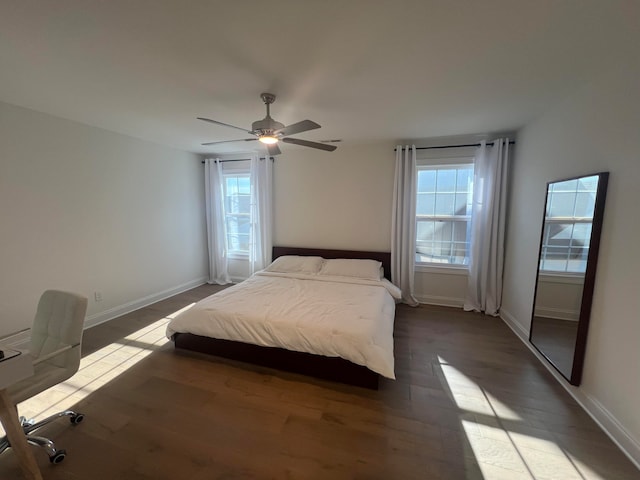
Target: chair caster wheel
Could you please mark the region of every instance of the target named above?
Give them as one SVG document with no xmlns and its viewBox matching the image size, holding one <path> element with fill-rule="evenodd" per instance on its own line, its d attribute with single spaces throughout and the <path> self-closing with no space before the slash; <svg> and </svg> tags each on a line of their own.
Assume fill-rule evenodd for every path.
<svg viewBox="0 0 640 480">
<path fill-rule="evenodd" d="M 75 425 L 80 423 L 83 421 L 84 417 L 84 415 L 80 413 L 79 413 L 70 417 L 70 422 Z"/>
<path fill-rule="evenodd" d="M 55 455 L 50 456 L 49 459 L 52 464 L 58 464 L 62 462 L 65 459 L 66 455 L 66 451 L 62 449 L 63 450 L 58 450 L 53 454 Z"/>
</svg>

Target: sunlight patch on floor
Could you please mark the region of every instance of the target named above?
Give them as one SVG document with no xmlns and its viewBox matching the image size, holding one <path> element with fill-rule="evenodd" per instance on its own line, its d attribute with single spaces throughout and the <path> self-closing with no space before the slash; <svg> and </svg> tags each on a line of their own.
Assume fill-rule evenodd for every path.
<svg viewBox="0 0 640 480">
<path fill-rule="evenodd" d="M 66 381 L 43 392 L 25 401 L 19 405 L 20 415 L 30 418 L 41 419 L 63 410 L 69 409 L 95 391 L 131 368 L 150 354 L 170 341 L 165 335 L 167 325 L 170 319 L 194 305 L 193 303 L 134 332 L 117 342 L 108 345 L 82 358 L 79 370 L 75 375 Z"/>
<path fill-rule="evenodd" d="M 474 381 L 450 365 L 442 358 L 438 357 L 440 368 L 444 375 L 452 396 L 458 406 L 465 411 L 488 415 L 507 420 L 518 421 L 522 420 L 520 416 L 506 405 L 500 401 L 481 387 Z"/>
<path fill-rule="evenodd" d="M 582 480 L 586 478 L 572 459 L 557 444 L 550 433 L 530 426 L 516 413 L 475 381 L 450 365 L 444 359 L 439 358 L 441 371 L 450 391 L 452 397 L 461 411 L 460 420 L 468 441 L 485 480 L 543 480 L 560 478 L 564 480 Z M 588 478 L 601 478 L 597 476 Z"/>
</svg>

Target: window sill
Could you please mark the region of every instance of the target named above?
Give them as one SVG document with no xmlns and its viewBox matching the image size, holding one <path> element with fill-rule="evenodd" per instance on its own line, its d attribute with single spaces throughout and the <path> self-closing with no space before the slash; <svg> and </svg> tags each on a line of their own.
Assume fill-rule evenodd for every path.
<svg viewBox="0 0 640 480">
<path fill-rule="evenodd" d="M 468 266 L 459 265 L 451 265 L 447 266 L 437 265 L 438 266 L 427 264 L 416 264 L 414 268 L 415 272 L 436 274 L 453 275 L 457 275 L 468 276 L 469 272 Z"/>
<path fill-rule="evenodd" d="M 230 260 L 240 260 L 247 261 L 249 260 L 249 256 L 248 254 L 240 253 L 229 253 L 227 257 Z"/>
</svg>

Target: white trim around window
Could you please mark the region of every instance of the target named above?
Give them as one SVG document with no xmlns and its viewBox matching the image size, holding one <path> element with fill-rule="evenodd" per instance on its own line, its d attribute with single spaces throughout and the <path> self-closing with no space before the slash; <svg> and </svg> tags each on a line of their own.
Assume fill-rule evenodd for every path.
<svg viewBox="0 0 640 480">
<path fill-rule="evenodd" d="M 469 242 L 470 214 L 473 184 L 473 156 L 448 153 L 437 158 L 424 158 L 417 164 L 416 209 L 416 267 L 437 268 L 441 270 L 463 270 L 465 275 L 468 270 L 468 261 L 470 250 Z M 448 171 L 456 171 L 452 185 L 442 187 L 439 183 L 442 174 L 442 181 L 446 182 Z M 421 260 L 428 256 L 433 256 L 433 261 Z M 443 246 L 446 249 L 448 244 L 448 253 L 442 251 Z M 442 257 L 441 261 L 435 260 L 438 256 Z M 434 174 L 423 173 L 430 171 Z"/>
<path fill-rule="evenodd" d="M 431 263 L 416 263 L 414 270 L 415 272 L 424 273 L 446 275 L 456 275 L 467 276 L 469 272 L 468 265 L 444 264 L 443 265 Z"/>
</svg>

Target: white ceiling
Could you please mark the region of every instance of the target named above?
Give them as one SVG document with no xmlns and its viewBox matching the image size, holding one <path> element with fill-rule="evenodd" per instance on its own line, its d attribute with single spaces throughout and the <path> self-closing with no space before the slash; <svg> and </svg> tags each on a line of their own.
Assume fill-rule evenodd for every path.
<svg viewBox="0 0 640 480">
<path fill-rule="evenodd" d="M 636 0 L 269 0 L 196 1 L 192 0 L 0 0 L 0 100 L 131 136 L 193 152 L 213 152 L 212 147 L 202 147 L 199 143 L 247 137 L 242 132 L 198 121 L 197 115 L 248 128 L 265 114 L 259 94 L 264 91 L 278 94 L 271 116 L 287 125 L 307 118 L 322 124 L 322 129 L 297 135 L 308 140 L 341 139 L 348 143 L 433 137 L 517 129 L 591 78 L 637 52 L 640 41 L 640 3 Z M 217 152 L 246 149 L 246 143 L 219 146 Z M 288 144 L 282 148 L 302 149 Z"/>
</svg>

